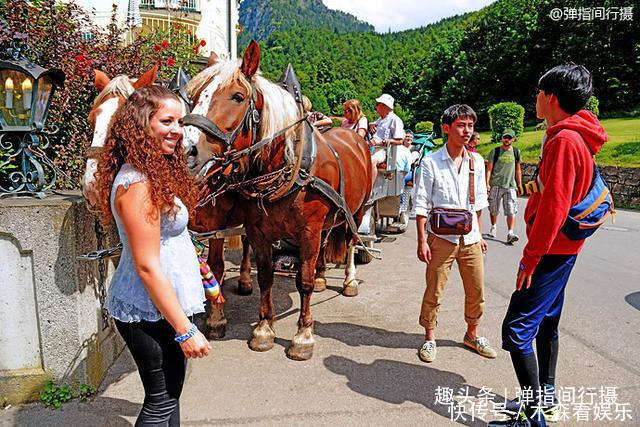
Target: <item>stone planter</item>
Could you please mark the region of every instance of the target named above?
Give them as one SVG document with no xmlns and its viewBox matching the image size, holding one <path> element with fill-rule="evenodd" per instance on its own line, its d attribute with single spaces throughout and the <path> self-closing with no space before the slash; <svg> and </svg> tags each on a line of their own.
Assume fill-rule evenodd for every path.
<svg viewBox="0 0 640 427">
<path fill-rule="evenodd" d="M 123 344 L 113 325 L 103 315 L 100 301 L 113 269 L 112 262 L 103 262 L 103 268 L 98 268 L 99 262 L 76 261 L 76 256 L 96 249 L 98 241 L 95 218 L 87 209 L 80 193 L 65 193 L 65 195 L 54 195 L 42 200 L 27 198 L 0 200 L 0 325 L 0 403 L 18 403 L 38 399 L 43 383 L 50 379 L 57 383 L 66 383 L 77 389 L 82 382 L 98 386 L 109 368 L 122 350 Z M 118 241 L 112 234 L 100 237 L 106 247 Z"/>
</svg>

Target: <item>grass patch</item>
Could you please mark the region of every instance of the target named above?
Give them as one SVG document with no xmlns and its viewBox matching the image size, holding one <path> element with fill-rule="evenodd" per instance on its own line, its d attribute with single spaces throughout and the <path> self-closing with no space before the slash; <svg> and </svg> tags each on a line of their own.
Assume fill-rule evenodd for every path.
<svg viewBox="0 0 640 427">
<path fill-rule="evenodd" d="M 601 122 L 609 136 L 609 140 L 602 148 L 595 158 L 599 166 L 640 167 L 640 117 L 630 118 L 603 119 Z M 536 131 L 531 127 L 527 127 L 525 131 L 518 139 L 515 144 L 521 151 L 523 161 L 527 163 L 536 163 L 540 150 L 544 130 Z M 486 156 L 492 148 L 499 144 L 490 143 L 491 131 L 480 132 L 480 143 L 477 150 L 481 155 Z"/>
</svg>

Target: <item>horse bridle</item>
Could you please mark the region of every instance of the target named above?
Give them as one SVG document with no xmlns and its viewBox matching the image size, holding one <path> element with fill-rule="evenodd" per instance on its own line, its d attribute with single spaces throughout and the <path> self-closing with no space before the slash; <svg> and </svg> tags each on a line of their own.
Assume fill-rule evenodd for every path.
<svg viewBox="0 0 640 427">
<path fill-rule="evenodd" d="M 214 156 L 203 164 L 203 170 L 205 165 L 213 161 L 221 161 L 223 167 L 239 159 L 232 155 L 237 152 L 233 147 L 233 145 L 238 135 L 243 131 L 252 131 L 250 147 L 256 142 L 257 132 L 254 131 L 261 121 L 261 114 L 257 107 L 257 93 L 254 85 L 251 83 L 251 96 L 249 101 L 249 105 L 239 125 L 232 132 L 226 132 L 218 127 L 216 124 L 204 115 L 196 114 L 187 114 L 182 120 L 183 127 L 188 125 L 196 127 L 208 136 L 223 142 L 225 150 L 222 157 Z"/>
</svg>

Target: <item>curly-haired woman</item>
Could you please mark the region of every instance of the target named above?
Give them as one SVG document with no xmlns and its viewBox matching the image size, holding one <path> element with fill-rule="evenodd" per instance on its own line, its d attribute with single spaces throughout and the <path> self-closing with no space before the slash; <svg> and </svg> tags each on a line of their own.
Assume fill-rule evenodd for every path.
<svg viewBox="0 0 640 427">
<path fill-rule="evenodd" d="M 100 158 L 98 173 L 101 205 L 105 224 L 115 220 L 123 247 L 121 258 L 111 283 L 106 306 L 135 361 L 145 390 L 144 403 L 135 426 L 159 425 L 178 426 L 180 422 L 179 401 L 186 372 L 186 358 L 206 357 L 212 347 L 192 322 L 192 315 L 204 311 L 204 293 L 197 257 L 186 227 L 189 214 L 187 207 L 193 202 L 193 181 L 188 174 L 182 143 L 183 130 L 179 120 L 184 115 L 181 101 L 167 89 L 159 86 L 150 86 L 136 90 L 115 114 L 107 136 L 105 149 Z"/>
</svg>

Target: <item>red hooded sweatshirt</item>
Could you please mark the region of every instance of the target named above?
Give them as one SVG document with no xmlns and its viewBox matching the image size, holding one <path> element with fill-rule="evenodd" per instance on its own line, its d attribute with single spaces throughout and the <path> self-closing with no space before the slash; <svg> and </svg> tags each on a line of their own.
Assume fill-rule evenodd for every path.
<svg viewBox="0 0 640 427">
<path fill-rule="evenodd" d="M 528 241 L 523 251 L 523 255 L 519 268 L 528 274 L 532 274 L 543 255 L 550 254 L 578 254 L 584 244 L 584 240 L 577 241 L 568 239 L 560 230 L 564 224 L 570 208 L 582 200 L 589 191 L 593 177 L 594 162 L 592 157 L 608 139 L 606 132 L 594 115 L 585 109 L 557 123 L 546 131 L 547 139 L 543 146 L 542 159 L 539 170 L 538 181 L 541 191 L 534 193 L 529 199 L 524 213 Z"/>
</svg>

